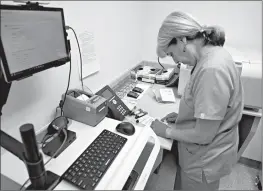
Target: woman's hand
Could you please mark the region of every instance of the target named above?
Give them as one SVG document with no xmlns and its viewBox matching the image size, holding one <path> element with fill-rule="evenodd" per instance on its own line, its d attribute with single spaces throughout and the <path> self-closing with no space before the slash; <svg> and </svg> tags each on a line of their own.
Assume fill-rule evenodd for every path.
<svg viewBox="0 0 263 191">
<path fill-rule="evenodd" d="M 167 125 L 156 119 L 156 120 L 152 122 L 151 126 L 156 135 L 162 137 L 166 138 L 166 129 L 169 128 Z"/>
<path fill-rule="evenodd" d="M 161 120 L 162 122 L 166 121 L 168 123 L 175 123 L 175 122 L 177 118 L 178 114 L 177 114 L 174 112 L 171 113 L 167 115 L 163 118 Z"/>
</svg>

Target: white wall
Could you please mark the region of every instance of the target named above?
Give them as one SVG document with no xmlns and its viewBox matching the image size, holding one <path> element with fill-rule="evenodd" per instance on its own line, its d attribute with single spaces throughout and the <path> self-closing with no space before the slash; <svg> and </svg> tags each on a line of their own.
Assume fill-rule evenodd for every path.
<svg viewBox="0 0 263 191">
<path fill-rule="evenodd" d="M 65 16 L 66 24 L 74 28 L 76 32 L 92 28 L 95 32 L 95 36 L 97 40 L 96 48 L 100 57 L 101 69 L 98 73 L 86 79 L 83 83 L 95 92 L 111 81 L 119 75 L 142 60 L 140 48 L 141 46 L 141 10 L 140 2 L 105 2 L 101 1 L 97 2 L 83 1 L 61 1 L 53 2 L 48 6 L 54 6 L 63 7 Z M 20 141 L 19 126 L 25 123 L 33 123 L 36 131 L 53 120 L 55 108 L 58 104 L 62 95 L 66 89 L 68 77 L 69 64 L 66 65 L 41 72 L 27 79 L 13 83 L 10 92 L 7 103 L 4 107 L 1 125 L 2 130 L 15 137 Z M 70 87 L 73 88 L 80 87 L 78 68 L 79 62 L 79 56 L 76 42 L 73 33 L 69 30 L 69 38 L 71 39 L 72 57 L 72 73 Z M 1 2 L 6 4 L 7 2 Z"/>
<path fill-rule="evenodd" d="M 235 58 L 245 57 L 251 60 L 262 61 L 262 1 L 187 1 L 145 1 L 143 4 L 144 15 L 143 54 L 144 59 L 157 59 L 156 53 L 157 35 L 162 22 L 168 14 L 178 10 L 188 12 L 198 20 L 201 25 L 220 25 L 225 29 L 226 35 L 226 40 L 225 47 L 234 54 Z M 172 59 L 167 59 L 169 63 Z M 242 53 L 242 56 L 237 54 Z"/>
</svg>

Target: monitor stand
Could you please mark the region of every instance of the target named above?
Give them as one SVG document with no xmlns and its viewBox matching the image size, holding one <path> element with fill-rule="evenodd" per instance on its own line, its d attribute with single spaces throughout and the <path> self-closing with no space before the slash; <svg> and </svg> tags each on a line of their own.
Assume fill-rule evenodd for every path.
<svg viewBox="0 0 263 191">
<path fill-rule="evenodd" d="M 2 147 L 13 154 L 17 157 L 24 162 L 23 152 L 24 148 L 24 144 L 20 142 L 14 138 L 4 132 L 5 131 L 0 130 L 0 140 L 1 140 L 0 145 Z M 57 175 L 50 171 L 46 171 L 46 180 L 44 188 L 41 188 L 33 187 L 31 183 L 26 189 L 27 190 L 50 190 L 54 189 L 57 184 L 61 181 L 60 176 Z M 11 86 L 11 83 L 7 83 L 4 79 L 4 77 L 0 68 L 0 87 L 1 91 L 0 102 L 0 128 L 1 130 L 1 123 L 2 109 L 3 107 L 6 103 Z M 27 164 L 26 167 L 28 168 Z"/>
<path fill-rule="evenodd" d="M 60 176 L 59 176 L 56 174 L 50 171 L 46 171 L 46 182 L 44 188 L 41 188 L 41 190 L 52 190 L 57 186 L 60 181 Z M 26 189 L 27 190 L 35 190 L 37 189 L 33 187 L 31 183 Z"/>
</svg>

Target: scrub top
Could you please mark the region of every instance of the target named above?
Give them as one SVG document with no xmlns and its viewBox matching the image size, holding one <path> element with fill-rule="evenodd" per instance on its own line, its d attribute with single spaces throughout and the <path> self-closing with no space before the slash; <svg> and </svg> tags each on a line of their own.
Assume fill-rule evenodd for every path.
<svg viewBox="0 0 263 191">
<path fill-rule="evenodd" d="M 192 179 L 198 182 L 202 182 L 202 172 L 204 172 L 208 183 L 219 180 L 222 177 L 229 174 L 233 165 L 237 162 L 237 155 L 239 139 L 238 130 L 238 124 L 241 119 L 244 102 L 243 96 L 244 94 L 242 85 L 240 75 L 231 55 L 222 47 L 210 47 L 212 46 L 203 48 L 203 55 L 194 69 L 186 86 L 182 97 L 180 103 L 178 116 L 176 122 L 175 128 L 182 129 L 194 128 L 196 124 L 197 119 L 216 120 L 221 120 L 220 128 L 211 126 L 211 128 L 218 128 L 217 133 L 211 143 L 204 145 L 182 142 L 178 142 L 179 164 L 182 170 Z"/>
</svg>

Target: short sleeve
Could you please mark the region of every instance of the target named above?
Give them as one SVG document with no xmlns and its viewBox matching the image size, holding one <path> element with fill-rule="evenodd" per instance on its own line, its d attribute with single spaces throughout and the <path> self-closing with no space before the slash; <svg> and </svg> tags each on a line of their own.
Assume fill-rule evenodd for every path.
<svg viewBox="0 0 263 191">
<path fill-rule="evenodd" d="M 215 68 L 205 68 L 200 71 L 200 73 L 196 79 L 193 87 L 194 107 L 194 117 L 197 118 L 211 120 L 222 120 L 225 116 L 230 98 L 231 87 L 226 73 L 223 70 Z"/>
</svg>

